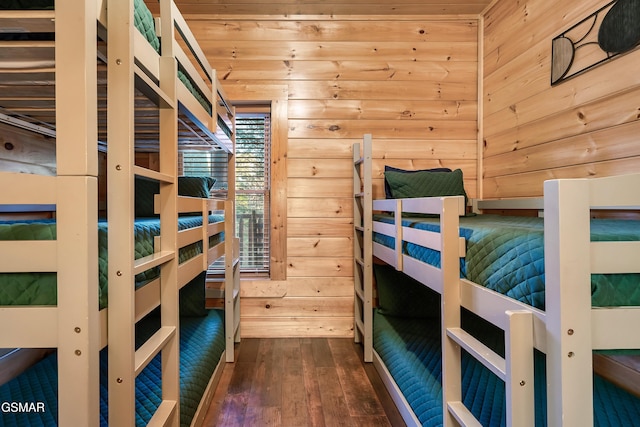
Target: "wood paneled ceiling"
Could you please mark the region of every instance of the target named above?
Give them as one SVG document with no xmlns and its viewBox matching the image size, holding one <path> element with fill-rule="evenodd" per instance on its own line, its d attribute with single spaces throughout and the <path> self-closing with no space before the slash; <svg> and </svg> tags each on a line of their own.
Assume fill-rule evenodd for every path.
<svg viewBox="0 0 640 427">
<path fill-rule="evenodd" d="M 347 0 L 343 1 L 339 0 L 175 0 L 183 15 L 276 15 L 280 16 L 303 15 L 397 15 L 477 15 L 485 9 L 492 0 Z"/>
</svg>

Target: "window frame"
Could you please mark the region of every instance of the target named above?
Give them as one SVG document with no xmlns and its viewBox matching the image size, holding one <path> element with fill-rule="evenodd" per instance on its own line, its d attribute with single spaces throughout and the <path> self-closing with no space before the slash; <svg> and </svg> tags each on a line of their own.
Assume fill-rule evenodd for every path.
<svg viewBox="0 0 640 427">
<path fill-rule="evenodd" d="M 287 280 L 287 270 L 287 167 L 286 156 L 288 133 L 288 85 L 267 85 L 223 84 L 227 96 L 237 108 L 249 105 L 260 106 L 271 109 L 271 173 L 270 234 L 271 238 L 270 247 L 270 275 L 269 280 Z"/>
</svg>

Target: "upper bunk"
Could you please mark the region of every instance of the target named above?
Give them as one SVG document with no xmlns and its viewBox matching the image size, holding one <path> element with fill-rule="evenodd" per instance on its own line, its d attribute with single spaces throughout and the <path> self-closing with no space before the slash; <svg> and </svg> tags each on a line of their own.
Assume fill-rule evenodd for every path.
<svg viewBox="0 0 640 427">
<path fill-rule="evenodd" d="M 211 149 L 233 152 L 233 108 L 203 52 L 173 1 L 161 1 L 160 15 L 154 17 L 142 0 L 135 0 L 131 13 L 136 29 L 130 44 L 135 60 L 135 130 L 136 151 L 157 151 L 160 116 L 158 106 L 172 101 L 168 93 L 175 90 L 178 102 L 179 146 L 183 149 Z M 56 15 L 53 0 L 11 0 L 0 5 L 0 88 L 3 94 L 0 103 L 0 121 L 51 137 L 56 136 L 56 83 L 55 45 Z M 106 0 L 96 0 L 97 48 L 97 79 L 98 135 L 99 147 L 104 148 L 107 142 L 107 111 L 108 17 Z M 161 55 L 174 57 L 177 63 L 177 80 L 175 86 L 159 83 L 162 64 Z M 112 62 L 118 64 L 119 58 Z"/>
</svg>

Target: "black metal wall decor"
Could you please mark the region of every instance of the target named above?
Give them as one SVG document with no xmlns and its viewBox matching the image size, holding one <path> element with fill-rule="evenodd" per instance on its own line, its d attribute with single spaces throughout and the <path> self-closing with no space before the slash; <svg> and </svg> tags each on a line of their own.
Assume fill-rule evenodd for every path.
<svg viewBox="0 0 640 427">
<path fill-rule="evenodd" d="M 614 0 L 553 39 L 552 44 L 551 73 L 551 84 L 555 85 L 612 59 L 619 55 L 635 50 L 640 44 L 640 0 Z"/>
</svg>

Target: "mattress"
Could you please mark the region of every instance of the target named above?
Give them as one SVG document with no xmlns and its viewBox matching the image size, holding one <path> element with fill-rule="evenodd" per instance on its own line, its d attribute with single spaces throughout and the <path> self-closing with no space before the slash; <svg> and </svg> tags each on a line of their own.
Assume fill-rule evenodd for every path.
<svg viewBox="0 0 640 427">
<path fill-rule="evenodd" d="M 57 281 L 55 273 L 0 273 L 0 305 L 57 305 Z M 31 221 L 14 222 L 0 221 L 0 240 L 51 240 L 56 238 L 56 228 L 54 220 L 35 220 Z M 150 255 L 154 252 L 154 237 L 160 235 L 160 224 L 157 218 L 144 218 L 136 220 L 134 227 L 135 259 Z M 99 221 L 98 226 L 99 284 L 99 309 L 107 307 L 108 293 L 107 278 L 108 272 L 108 229 L 106 221 Z M 202 246 L 199 242 L 180 249 L 179 256 L 179 262 L 183 262 L 203 252 Z M 140 287 L 159 276 L 159 268 L 154 268 L 136 275 L 135 282 L 136 288 Z M 202 216 L 187 216 L 179 218 L 178 223 L 179 230 L 200 226 L 202 222 Z M 224 240 L 224 233 L 220 233 L 210 237 L 209 245 L 210 247 Z M 209 223 L 223 221 L 223 215 L 210 215 Z"/>
<path fill-rule="evenodd" d="M 460 236 L 466 239 L 466 257 L 461 260 L 461 276 L 488 288 L 539 309 L 545 310 L 544 277 L 544 227 L 542 218 L 528 217 L 514 217 L 494 215 L 478 215 L 460 218 Z M 640 274 L 617 274 L 611 275 L 593 274 L 591 283 L 592 297 L 592 305 L 597 307 L 634 306 L 640 305 Z M 640 240 L 640 221 L 593 219 L 591 223 L 591 241 L 625 241 Z M 440 266 L 440 256 L 439 252 L 411 243 L 404 243 L 403 252 L 412 257 L 435 266 Z M 439 224 L 436 218 L 414 218 L 404 217 L 403 226 L 439 232 Z M 374 233 L 374 241 L 389 247 L 394 248 L 394 238 Z M 375 215 L 374 220 L 393 224 L 393 217 L 386 215 Z"/>
<path fill-rule="evenodd" d="M 438 318 L 417 318 L 381 315 L 377 310 L 374 314 L 373 335 L 374 348 L 423 426 L 442 426 L 442 394 L 440 322 Z M 463 402 L 484 426 L 506 426 L 505 388 L 504 383 L 463 350 L 462 363 L 462 378 Z M 613 426 L 634 425 L 640 417 L 640 399 L 595 375 L 594 380 L 594 425 L 599 426 Z M 542 353 L 535 351 L 534 358 L 535 396 L 535 426 L 546 426 L 546 398 L 545 359 Z M 504 354 L 502 331 L 466 312 L 462 324 L 488 346 L 500 354 Z"/>
<path fill-rule="evenodd" d="M 194 416 L 201 398 L 225 348 L 224 329 L 224 311 L 215 309 L 203 317 L 182 317 L 180 328 L 180 426 L 189 426 Z M 21 375 L 0 387 L 0 402 L 43 402 L 45 410 L 40 412 L 20 413 L 0 411 L 0 425 L 7 427 L 20 426 L 58 426 L 57 417 L 58 408 L 57 397 L 57 355 L 53 353 L 27 370 Z M 161 400 L 161 356 L 157 355 L 136 379 L 136 426 L 143 426 L 147 424 Z M 100 352 L 100 400 L 100 426 L 108 426 L 108 400 L 107 377 L 108 356 L 106 349 Z M 151 335 L 159 325 L 159 318 L 150 317 L 139 323 L 136 332 L 136 339 L 140 342 Z"/>
</svg>

